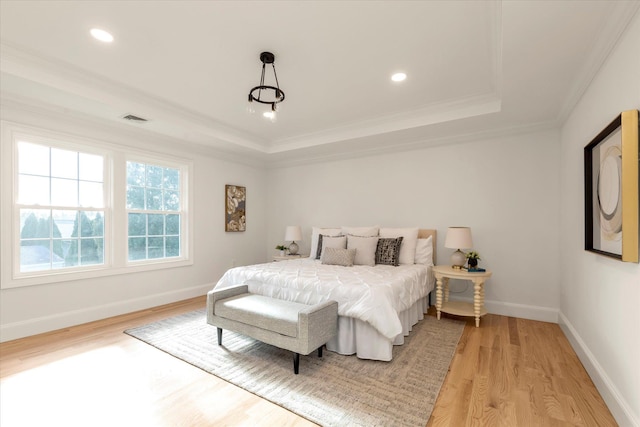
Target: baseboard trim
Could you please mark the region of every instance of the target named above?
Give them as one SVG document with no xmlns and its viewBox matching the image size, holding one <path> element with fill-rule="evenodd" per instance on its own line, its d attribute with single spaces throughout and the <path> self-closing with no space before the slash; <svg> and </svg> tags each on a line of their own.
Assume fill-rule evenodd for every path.
<svg viewBox="0 0 640 427">
<path fill-rule="evenodd" d="M 507 316 L 554 323 L 558 323 L 558 310 L 553 308 L 544 307 L 513 303 L 489 300 L 485 300 L 485 307 L 489 313 Z M 460 298 L 452 296 L 449 298 L 453 301 L 454 300 L 472 303 L 474 302 L 471 298 Z"/>
<path fill-rule="evenodd" d="M 572 325 L 562 312 L 559 312 L 559 325 L 597 388 L 612 414 L 620 426 L 631 426 L 640 427 L 640 421 L 633 412 L 628 403 L 621 395 L 615 385 L 610 379 L 607 374 L 593 354 Z"/>
<path fill-rule="evenodd" d="M 22 321 L 0 325 L 0 343 L 56 330 L 141 310 L 204 295 L 215 286 L 214 282 L 202 285 L 171 291 L 113 303 L 90 307 L 84 309 L 69 311 Z"/>
</svg>

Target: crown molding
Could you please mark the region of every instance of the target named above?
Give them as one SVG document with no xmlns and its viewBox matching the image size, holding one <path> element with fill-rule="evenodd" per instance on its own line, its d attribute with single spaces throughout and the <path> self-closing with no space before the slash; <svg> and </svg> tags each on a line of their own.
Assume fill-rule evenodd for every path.
<svg viewBox="0 0 640 427">
<path fill-rule="evenodd" d="M 560 131 L 560 123 L 556 120 L 552 120 L 518 126 L 495 128 L 439 137 L 418 139 L 409 138 L 404 141 L 397 141 L 394 145 L 363 149 L 362 147 L 352 148 L 344 147 L 342 151 L 328 154 L 304 155 L 293 156 L 284 159 L 271 156 L 267 158 L 266 165 L 267 169 L 274 169 L 292 167 L 328 162 L 398 153 L 400 152 L 421 150 L 440 146 L 462 144 L 489 140 L 547 131 Z"/>
<path fill-rule="evenodd" d="M 613 2 L 614 9 L 612 13 L 612 18 L 607 20 L 607 24 L 603 27 L 599 29 L 599 34 L 589 56 L 585 66 L 581 69 L 580 73 L 575 79 L 568 96 L 560 109 L 557 119 L 560 122 L 565 122 L 592 82 L 615 48 L 615 47 L 627 29 L 630 23 L 640 11 L 640 2 L 636 1 L 629 1 L 625 2 Z"/>
<path fill-rule="evenodd" d="M 0 42 L 1 61 L 0 70 L 4 73 L 51 87 L 79 97 L 121 109 L 123 114 L 134 113 L 155 122 L 168 124 L 208 136 L 215 146 L 215 141 L 221 141 L 259 152 L 266 152 L 268 141 L 236 129 L 203 115 L 154 96 L 149 95 L 135 88 L 120 84 L 58 60 L 40 55 L 17 46 L 4 42 Z M 103 117 L 107 120 L 111 119 L 115 120 L 121 117 Z"/>
<path fill-rule="evenodd" d="M 257 168 L 273 169 L 349 159 L 411 151 L 446 145 L 460 144 L 550 130 L 558 130 L 560 125 L 559 121 L 548 121 L 514 127 L 489 129 L 425 139 L 406 138 L 402 140 L 396 140 L 394 144 L 363 149 L 361 145 L 349 143 L 354 141 L 344 141 L 339 150 L 332 149 L 330 153 L 311 154 L 307 148 L 274 154 L 256 153 L 250 150 L 241 152 L 224 150 L 176 139 L 135 126 L 116 122 L 109 122 L 51 104 L 33 103 L 31 99 L 4 93 L 0 97 L 0 105 L 2 120 L 38 127 L 43 127 L 56 132 L 72 133 L 79 137 L 98 139 L 108 143 L 123 146 L 130 146 L 130 141 L 145 145 L 147 149 L 156 150 L 160 148 L 165 152 L 175 152 L 184 155 L 185 149 L 196 155 L 203 155 Z M 60 123 L 65 123 L 61 128 Z"/>
<path fill-rule="evenodd" d="M 44 128 L 51 131 L 72 134 L 77 137 L 99 140 L 104 143 L 125 147 L 142 147 L 154 151 L 160 150 L 165 153 L 173 153 L 184 156 L 185 152 L 212 157 L 218 159 L 259 168 L 264 168 L 266 155 L 250 150 L 228 150 L 190 142 L 154 132 L 143 127 L 119 122 L 111 122 L 92 116 L 51 104 L 47 104 L 40 102 L 34 103 L 32 99 L 13 94 L 1 93 L 0 98 L 0 116 L 4 122 L 12 122 L 33 127 Z"/>
<path fill-rule="evenodd" d="M 499 112 L 501 108 L 501 101 L 495 92 L 476 96 L 459 99 L 427 106 L 405 113 L 390 115 L 376 118 L 315 133 L 284 139 L 276 142 L 268 152 L 273 154 L 313 147 L 342 141 L 394 132 L 477 116 Z"/>
</svg>

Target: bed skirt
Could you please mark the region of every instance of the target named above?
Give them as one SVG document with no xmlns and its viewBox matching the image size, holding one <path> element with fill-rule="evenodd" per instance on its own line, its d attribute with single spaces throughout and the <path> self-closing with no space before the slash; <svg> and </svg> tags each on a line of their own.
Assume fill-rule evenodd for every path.
<svg viewBox="0 0 640 427">
<path fill-rule="evenodd" d="M 404 345 L 404 336 L 408 336 L 414 325 L 423 319 L 429 307 L 429 301 L 428 296 L 418 300 L 414 305 L 399 314 L 403 330 L 392 342 L 367 323 L 361 320 L 349 317 L 338 316 L 338 334 L 326 344 L 327 350 L 346 355 L 356 354 L 358 358 L 386 361 L 392 360 L 392 351 L 393 345 Z"/>
</svg>

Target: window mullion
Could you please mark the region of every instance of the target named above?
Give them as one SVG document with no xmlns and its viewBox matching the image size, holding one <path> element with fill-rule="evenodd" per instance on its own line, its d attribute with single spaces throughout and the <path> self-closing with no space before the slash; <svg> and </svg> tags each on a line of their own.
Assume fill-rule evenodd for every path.
<svg viewBox="0 0 640 427">
<path fill-rule="evenodd" d="M 3 135 L 10 143 L 2 148 L 3 208 L 0 214 L 3 235 L 12 237 L 3 241 L 2 289 L 131 272 L 190 265 L 190 222 L 192 213 L 187 207 L 189 196 L 186 191 L 192 167 L 189 161 L 88 140 L 10 123 Z M 142 187 L 152 209 L 135 210 L 127 209 L 127 161 L 129 157 L 151 169 L 148 183 L 144 177 L 131 183 Z M 130 213 L 144 213 L 146 220 L 142 228 L 142 218 L 137 218 L 140 228 L 131 228 L 134 235 L 145 233 L 142 240 L 131 243 L 140 249 L 141 262 L 128 262 L 128 217 Z M 101 204 L 99 190 L 103 195 Z M 97 171 L 101 165 L 103 173 Z"/>
<path fill-rule="evenodd" d="M 123 153 L 117 152 L 112 155 L 109 171 L 110 174 L 109 181 L 111 185 L 110 203 L 112 215 L 112 227 L 110 231 L 111 241 L 111 252 L 113 265 L 119 268 L 126 266 L 128 218 L 128 213 L 126 207 L 126 159 Z"/>
</svg>

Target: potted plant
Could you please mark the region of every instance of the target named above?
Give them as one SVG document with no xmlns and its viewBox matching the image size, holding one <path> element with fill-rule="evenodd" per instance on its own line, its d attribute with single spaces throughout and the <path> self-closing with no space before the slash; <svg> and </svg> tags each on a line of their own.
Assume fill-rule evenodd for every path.
<svg viewBox="0 0 640 427">
<path fill-rule="evenodd" d="M 468 267 L 471 268 L 476 268 L 478 264 L 478 261 L 481 260 L 479 253 L 475 251 L 471 251 L 466 254 L 466 257 L 468 261 Z"/>
<path fill-rule="evenodd" d="M 285 256 L 287 251 L 288 247 L 283 245 L 279 245 L 275 247 L 277 248 L 275 249 L 280 250 L 280 256 Z"/>
</svg>

